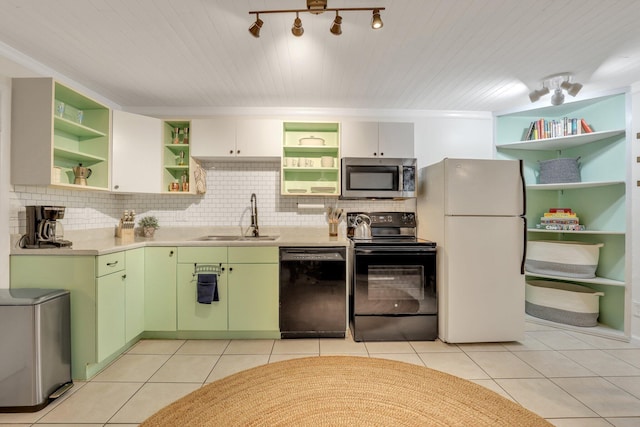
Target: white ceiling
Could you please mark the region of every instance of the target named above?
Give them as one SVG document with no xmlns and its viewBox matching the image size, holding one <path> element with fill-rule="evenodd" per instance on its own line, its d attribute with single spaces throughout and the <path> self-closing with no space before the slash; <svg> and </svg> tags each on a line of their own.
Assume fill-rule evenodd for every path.
<svg viewBox="0 0 640 427">
<path fill-rule="evenodd" d="M 540 87 L 540 79 L 559 72 L 570 72 L 585 86 L 580 95 L 624 87 L 640 80 L 640 0 L 328 0 L 328 8 L 382 6 L 383 30 L 370 29 L 371 12 L 343 12 L 342 36 L 329 34 L 333 11 L 318 15 L 300 14 L 306 32 L 298 39 L 290 31 L 295 14 L 262 14 L 264 23 L 260 38 L 253 38 L 247 31 L 254 18 L 247 11 L 307 7 L 303 0 L 0 0 L 0 54 L 11 61 L 0 60 L 0 75 L 19 75 L 10 64 L 16 62 L 41 72 L 51 70 L 99 94 L 125 109 L 263 107 L 497 111 L 529 104 L 527 92 Z M 549 104 L 548 95 L 538 103 Z"/>
</svg>

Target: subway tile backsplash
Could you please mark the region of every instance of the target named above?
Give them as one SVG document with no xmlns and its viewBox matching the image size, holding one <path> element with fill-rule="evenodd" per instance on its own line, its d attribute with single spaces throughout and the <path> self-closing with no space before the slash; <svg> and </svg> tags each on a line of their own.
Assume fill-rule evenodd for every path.
<svg viewBox="0 0 640 427">
<path fill-rule="evenodd" d="M 114 227 L 118 222 L 124 209 L 135 210 L 138 217 L 145 215 L 156 215 L 161 226 L 238 226 L 244 230 L 250 223 L 250 196 L 254 192 L 258 199 L 259 226 L 321 226 L 326 224 L 324 211 L 320 209 L 300 209 L 297 204 L 331 206 L 336 205 L 350 211 L 415 211 L 415 200 L 399 201 L 384 200 L 370 201 L 340 200 L 336 198 L 280 196 L 280 161 L 248 162 L 236 161 L 230 162 L 203 162 L 207 175 L 207 193 L 202 195 L 160 194 L 115 194 L 106 192 L 57 189 L 39 186 L 14 186 L 11 193 L 10 234 L 22 234 L 26 232 L 25 206 L 49 204 L 67 206 L 65 217 L 61 222 L 66 230 L 78 230 Z"/>
</svg>

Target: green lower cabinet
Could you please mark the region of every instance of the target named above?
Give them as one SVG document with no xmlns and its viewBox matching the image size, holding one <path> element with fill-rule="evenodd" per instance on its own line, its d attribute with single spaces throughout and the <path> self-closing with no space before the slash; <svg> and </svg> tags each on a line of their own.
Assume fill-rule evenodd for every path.
<svg viewBox="0 0 640 427">
<path fill-rule="evenodd" d="M 229 247 L 228 285 L 229 297 L 229 331 L 279 331 L 279 282 L 278 247 Z"/>
<path fill-rule="evenodd" d="M 144 332 L 145 324 L 144 310 L 145 304 L 144 283 L 145 273 L 145 248 L 139 248 L 126 251 L 125 256 L 126 271 L 125 290 L 125 341 L 128 342 L 135 338 Z"/>
<path fill-rule="evenodd" d="M 145 331 L 176 331 L 176 286 L 177 252 L 176 247 L 146 247 L 145 252 L 144 303 Z"/>
<path fill-rule="evenodd" d="M 278 282 L 279 272 L 278 263 L 274 264 L 229 264 L 228 284 L 229 298 L 229 331 L 279 331 L 279 286 Z"/>
<path fill-rule="evenodd" d="M 53 256 L 31 255 L 10 255 L 10 288 L 19 288 L 65 289 L 70 291 L 71 331 L 71 358 L 72 378 L 78 380 L 86 380 L 90 375 L 89 371 L 92 364 L 97 363 L 96 346 L 96 265 L 95 256 Z"/>
<path fill-rule="evenodd" d="M 178 254 L 177 293 L 178 331 L 228 331 L 228 306 L 226 263 L 227 263 L 227 247 L 178 247 Z M 217 273 L 218 301 L 214 301 L 210 304 L 201 304 L 197 302 L 197 289 L 198 277 L 199 273 L 206 274 Z"/>
<path fill-rule="evenodd" d="M 96 292 L 97 296 L 96 300 L 97 322 L 97 361 L 102 362 L 125 345 L 125 275 L 124 270 L 100 277 L 96 279 Z"/>
<path fill-rule="evenodd" d="M 228 330 L 227 315 L 228 294 L 227 289 L 227 275 L 225 271 L 217 276 L 218 301 L 214 301 L 209 304 L 202 304 L 197 302 L 197 274 L 194 276 L 194 264 L 179 264 L 177 275 L 177 300 L 178 330 L 183 331 L 224 331 Z"/>
</svg>

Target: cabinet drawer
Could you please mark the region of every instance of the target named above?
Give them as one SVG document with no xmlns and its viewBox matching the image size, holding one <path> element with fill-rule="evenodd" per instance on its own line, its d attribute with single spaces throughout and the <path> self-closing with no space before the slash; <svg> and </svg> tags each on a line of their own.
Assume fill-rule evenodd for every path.
<svg viewBox="0 0 640 427">
<path fill-rule="evenodd" d="M 96 257 L 96 277 L 101 277 L 108 274 L 123 270 L 125 269 L 125 252 L 119 252 L 106 255 L 101 255 Z"/>
<path fill-rule="evenodd" d="M 279 254 L 278 247 L 229 247 L 228 249 L 229 263 L 278 263 L 279 259 Z"/>
<path fill-rule="evenodd" d="M 227 263 L 227 247 L 180 247 L 178 250 L 178 263 Z"/>
</svg>

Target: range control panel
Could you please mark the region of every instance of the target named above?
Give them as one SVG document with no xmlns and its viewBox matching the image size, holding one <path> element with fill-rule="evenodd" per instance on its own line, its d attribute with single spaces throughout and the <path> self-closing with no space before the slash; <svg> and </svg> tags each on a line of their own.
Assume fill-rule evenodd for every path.
<svg viewBox="0 0 640 427">
<path fill-rule="evenodd" d="M 347 224 L 350 226 L 354 226 L 358 215 L 365 215 L 370 219 L 371 227 L 416 227 L 416 217 L 414 212 L 372 212 L 368 213 L 360 212 L 351 212 L 347 214 Z"/>
</svg>

